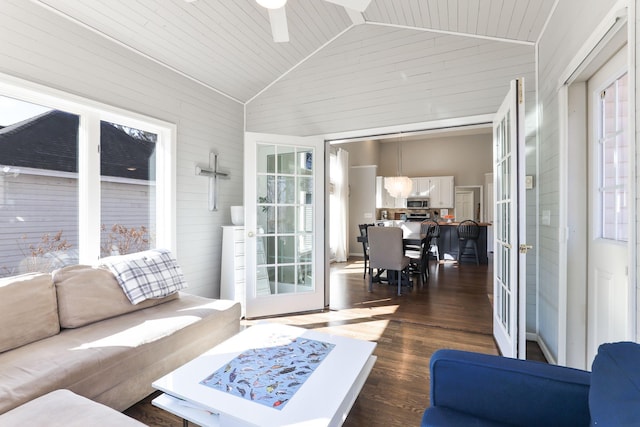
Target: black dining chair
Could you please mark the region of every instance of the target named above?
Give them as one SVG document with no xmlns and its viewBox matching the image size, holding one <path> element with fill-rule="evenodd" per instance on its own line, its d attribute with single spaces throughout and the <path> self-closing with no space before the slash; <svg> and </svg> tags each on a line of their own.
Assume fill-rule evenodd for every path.
<svg viewBox="0 0 640 427">
<path fill-rule="evenodd" d="M 440 262 L 439 248 L 440 226 L 436 221 L 432 220 L 426 220 L 421 223 L 421 233 L 427 234 L 429 237 L 428 241 L 427 256 L 434 255 L 436 262 Z"/>
<path fill-rule="evenodd" d="M 374 224 L 358 224 L 362 244 L 363 248 L 364 262 L 364 269 L 363 278 L 365 278 L 368 270 L 369 270 L 369 253 L 368 236 L 367 229 L 374 226 Z"/>
<path fill-rule="evenodd" d="M 431 235 L 434 231 L 433 224 L 437 227 L 439 236 L 439 225 L 433 221 L 423 221 L 420 225 L 420 234 L 426 236 L 426 237 L 419 246 L 409 245 L 405 245 L 405 253 L 410 259 L 410 272 L 415 273 L 419 273 L 423 284 L 427 282 L 429 278 L 429 273 L 428 264 L 431 247 L 432 236 Z"/>
<path fill-rule="evenodd" d="M 403 230 L 398 227 L 370 227 L 368 230 L 368 235 L 370 263 L 370 268 L 385 269 L 387 272 L 387 277 L 391 282 L 390 271 L 396 272 L 398 289 L 397 292 L 401 296 L 401 288 L 404 277 L 407 284 L 411 285 L 411 278 L 409 274 L 409 259 L 404 253 Z M 370 273 L 369 286 L 369 291 L 373 291 L 373 278 Z"/>
<path fill-rule="evenodd" d="M 477 222 L 470 220 L 465 220 L 460 223 L 457 228 L 458 238 L 459 240 L 458 263 L 460 263 L 469 245 L 474 250 L 476 265 L 479 265 L 478 250 L 477 243 L 480 233 L 480 228 Z"/>
</svg>

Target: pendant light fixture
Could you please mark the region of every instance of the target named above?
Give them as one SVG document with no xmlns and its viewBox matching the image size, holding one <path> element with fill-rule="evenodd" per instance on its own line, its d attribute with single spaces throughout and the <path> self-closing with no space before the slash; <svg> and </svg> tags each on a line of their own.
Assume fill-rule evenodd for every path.
<svg viewBox="0 0 640 427">
<path fill-rule="evenodd" d="M 397 198 L 407 198 L 412 191 L 413 181 L 406 176 L 402 176 L 402 168 L 401 137 L 397 143 L 397 176 L 393 177 L 385 177 L 384 182 L 384 187 L 391 196 Z"/>
</svg>

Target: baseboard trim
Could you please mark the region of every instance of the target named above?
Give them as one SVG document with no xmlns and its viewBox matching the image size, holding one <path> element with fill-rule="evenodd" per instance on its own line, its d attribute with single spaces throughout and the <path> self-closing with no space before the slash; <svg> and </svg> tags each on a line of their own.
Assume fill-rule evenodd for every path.
<svg viewBox="0 0 640 427">
<path fill-rule="evenodd" d="M 552 354 L 545 342 L 538 334 L 534 333 L 526 333 L 526 339 L 530 341 L 535 341 L 539 346 L 548 363 L 552 364 L 557 365 L 557 360 Z"/>
</svg>

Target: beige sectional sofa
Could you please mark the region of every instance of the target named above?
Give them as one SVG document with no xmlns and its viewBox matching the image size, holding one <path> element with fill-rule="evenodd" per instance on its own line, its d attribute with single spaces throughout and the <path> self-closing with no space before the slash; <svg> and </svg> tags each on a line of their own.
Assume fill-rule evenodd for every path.
<svg viewBox="0 0 640 427">
<path fill-rule="evenodd" d="M 240 305 L 232 301 L 208 299 L 180 292 L 161 299 L 147 300 L 136 305 L 130 303 L 109 270 L 105 268 L 78 265 L 63 268 L 51 274 L 37 273 L 0 279 L 0 414 L 56 389 L 68 389 L 80 395 L 120 411 L 124 410 L 152 392 L 152 382 L 238 332 L 240 328 Z"/>
</svg>

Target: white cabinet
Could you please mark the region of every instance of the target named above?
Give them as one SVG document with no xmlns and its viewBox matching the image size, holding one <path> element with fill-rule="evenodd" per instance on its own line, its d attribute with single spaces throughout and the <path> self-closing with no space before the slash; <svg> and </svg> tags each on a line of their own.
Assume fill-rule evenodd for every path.
<svg viewBox="0 0 640 427">
<path fill-rule="evenodd" d="M 413 185 L 409 197 L 424 197 L 429 198 L 430 208 L 454 208 L 454 176 L 441 176 L 439 177 L 419 177 L 411 178 Z M 376 177 L 376 208 L 406 208 L 406 199 L 391 197 L 384 187 L 384 177 Z"/>
<path fill-rule="evenodd" d="M 429 197 L 430 187 L 430 177 L 416 177 L 411 179 L 413 183 L 412 190 L 410 197 Z"/>
<path fill-rule="evenodd" d="M 429 177 L 429 199 L 431 208 L 454 208 L 454 176 L 444 176 L 440 177 Z"/>
<path fill-rule="evenodd" d="M 413 186 L 410 197 L 425 197 L 429 198 L 430 208 L 454 208 L 454 176 L 442 176 L 440 177 L 418 177 L 412 178 Z"/>
<path fill-rule="evenodd" d="M 244 242 L 245 234 L 245 230 L 244 226 L 223 226 L 223 238 L 221 264 L 221 279 L 220 298 L 240 302 L 241 306 L 241 317 L 245 317 L 246 295 L 245 266 L 245 247 Z"/>
<path fill-rule="evenodd" d="M 392 197 L 384 187 L 384 177 L 378 176 L 376 178 L 376 208 L 381 209 L 406 208 L 406 199 L 402 198 L 398 198 Z"/>
<path fill-rule="evenodd" d="M 220 298 L 239 302 L 241 305 L 241 317 L 245 317 L 246 307 L 246 294 L 247 290 L 246 286 L 245 263 L 245 226 L 223 226 L 223 237 L 221 263 L 221 277 Z M 262 238 L 258 236 L 256 251 L 256 260 L 258 265 L 256 269 L 256 295 L 268 295 L 272 294 L 267 268 L 263 266 L 267 263 Z"/>
</svg>

